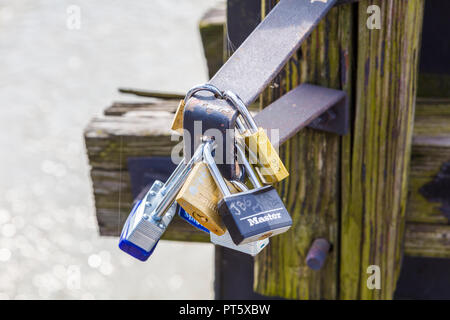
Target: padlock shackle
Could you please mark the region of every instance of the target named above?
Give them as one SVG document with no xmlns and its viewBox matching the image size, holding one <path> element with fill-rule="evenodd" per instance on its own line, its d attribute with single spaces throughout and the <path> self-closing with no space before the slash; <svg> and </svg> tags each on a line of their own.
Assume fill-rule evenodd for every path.
<svg viewBox="0 0 450 320">
<path fill-rule="evenodd" d="M 236 120 L 236 126 L 238 129 L 239 133 L 244 134 L 247 129 L 247 128 L 242 121 L 240 117 L 237 117 Z"/>
<path fill-rule="evenodd" d="M 240 192 L 248 191 L 248 189 L 246 185 L 240 181 L 236 180 L 231 180 L 230 183 L 234 185 L 233 186 L 237 188 Z"/>
<path fill-rule="evenodd" d="M 231 194 L 230 190 L 229 190 L 224 178 L 222 176 L 212 155 L 213 146 L 214 142 L 213 140 L 208 140 L 205 144 L 203 148 L 203 157 L 206 164 L 212 176 L 220 191 L 224 197 L 228 196 L 232 195 Z"/>
<path fill-rule="evenodd" d="M 172 184 L 175 179 L 175 178 L 179 176 L 181 171 L 186 167 L 185 160 L 185 158 L 183 158 L 179 164 L 172 173 L 164 184 L 162 188 L 162 192 L 165 192 Z"/>
<path fill-rule="evenodd" d="M 196 150 L 194 154 L 186 165 L 184 159 L 182 160 L 164 186 L 162 191 L 163 193 L 163 197 L 154 210 L 152 216 L 154 220 L 160 220 L 164 215 L 173 203 L 177 195 L 181 189 L 193 167 L 196 163 L 202 159 L 203 150 L 205 143 L 202 143 Z"/>
<path fill-rule="evenodd" d="M 205 83 L 207 84 L 203 84 L 197 85 L 191 88 L 186 94 L 185 99 L 184 97 L 184 101 L 187 105 L 187 101 L 196 93 L 202 91 L 208 91 L 214 94 L 216 98 L 222 98 L 222 93 L 218 88 L 213 85 L 209 84 Z"/>
<path fill-rule="evenodd" d="M 258 128 L 258 127 L 253 117 L 243 102 L 236 94 L 229 90 L 228 90 L 223 93 L 223 97 L 227 100 L 232 103 L 233 106 L 237 109 L 244 119 L 248 126 L 249 130 L 253 133 L 253 132 L 257 132 Z"/>
<path fill-rule="evenodd" d="M 259 188 L 263 187 L 263 186 L 257 177 L 252 167 L 246 158 L 245 154 L 244 149 L 240 143 L 237 143 L 236 146 L 238 159 L 244 166 L 246 172 L 254 188 Z"/>
</svg>

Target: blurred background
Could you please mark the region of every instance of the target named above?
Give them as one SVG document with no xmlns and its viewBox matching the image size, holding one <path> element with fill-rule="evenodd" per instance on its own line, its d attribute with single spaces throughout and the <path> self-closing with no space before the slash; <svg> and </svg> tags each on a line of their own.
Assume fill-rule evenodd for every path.
<svg viewBox="0 0 450 320">
<path fill-rule="evenodd" d="M 34 0 L 0 1 L 0 98 L 2 105 L 0 144 L 1 151 L 0 194 L 0 299 L 213 299 L 214 245 L 168 241 L 161 241 L 154 256 L 143 264 L 117 249 L 118 239 L 98 236 L 89 170 L 83 138 L 83 131 L 90 119 L 114 101 L 124 100 L 117 92 L 117 87 L 130 87 L 183 93 L 194 84 L 204 82 L 208 77 L 198 29 L 198 21 L 206 10 L 221 1 L 215 0 L 140 1 L 86 0 Z M 74 11 L 79 10 L 79 21 L 72 21 Z M 126 97 L 126 101 L 139 101 L 137 98 Z"/>
</svg>

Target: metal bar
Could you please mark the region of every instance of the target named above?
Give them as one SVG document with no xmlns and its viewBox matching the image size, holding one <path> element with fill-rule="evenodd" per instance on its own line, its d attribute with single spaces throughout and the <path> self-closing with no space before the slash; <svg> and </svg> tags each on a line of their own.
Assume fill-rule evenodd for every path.
<svg viewBox="0 0 450 320">
<path fill-rule="evenodd" d="M 336 0 L 319 1 L 303 0 L 283 0 L 278 3 L 242 44 L 239 48 L 209 82 L 223 91 L 229 90 L 238 96 L 247 107 L 256 98 L 281 70 L 289 58 L 298 48 L 325 15 L 335 4 Z M 191 153 L 199 142 L 198 137 L 192 136 L 194 124 L 194 120 L 202 120 L 206 126 L 201 134 L 210 128 L 220 128 L 215 123 L 217 119 L 227 117 L 227 126 L 222 125 L 224 133 L 226 128 L 234 127 L 237 115 L 234 109 L 224 101 L 216 99 L 211 99 L 200 92 L 187 103 L 184 113 L 185 143 L 184 148 L 185 156 L 188 160 Z M 225 177 L 231 180 L 238 177 L 237 167 L 227 159 L 233 159 L 236 154 L 229 154 L 234 148 L 225 148 L 229 153 L 222 153 L 225 161 L 219 165 L 219 169 Z M 295 130 L 287 132 L 290 137 L 299 130 L 300 126 L 293 123 L 297 119 L 291 118 L 289 129 Z M 215 112 L 214 116 L 204 117 L 206 107 L 209 113 Z M 280 129 L 285 126 L 280 120 L 277 125 Z M 186 139 L 186 132 L 190 132 L 191 140 Z M 228 136 L 223 135 L 229 145 Z M 262 116 L 269 111 L 263 111 Z"/>
<path fill-rule="evenodd" d="M 219 188 L 220 192 L 222 193 L 224 197 L 230 196 L 231 194 L 225 181 L 219 171 L 215 163 L 215 161 L 211 154 L 212 148 L 212 143 L 206 143 L 204 147 L 204 152 L 203 154 L 204 160 L 215 182 Z"/>
<path fill-rule="evenodd" d="M 338 90 L 326 88 L 309 84 L 301 84 L 280 98 L 264 109 L 255 116 L 255 120 L 257 124 L 267 130 L 269 138 L 274 146 L 279 146 L 326 111 L 333 107 L 335 118 L 328 121 L 323 121 L 322 125 L 316 124 L 317 128 L 341 134 L 345 134 L 348 129 L 348 107 L 346 103 L 346 96 L 345 92 Z M 279 140 L 272 136 L 272 129 L 278 130 Z"/>
<path fill-rule="evenodd" d="M 253 188 L 260 188 L 263 186 L 259 180 L 258 179 L 249 162 L 247 161 L 243 147 L 238 143 L 236 146 L 239 162 L 243 164 L 246 171 L 247 175 L 253 186 Z"/>
<path fill-rule="evenodd" d="M 238 95 L 246 105 L 251 104 L 283 67 L 289 58 L 298 48 L 325 15 L 335 4 L 336 0 L 328 0 L 327 2 L 306 0 L 281 0 L 235 52 L 209 82 L 222 90 L 230 90 Z"/>
<path fill-rule="evenodd" d="M 238 48 L 261 21 L 261 0 L 228 0 L 227 3 L 226 16 L 227 46 L 230 54 L 234 52 Z M 356 2 L 361 0 L 337 0 L 335 6 Z"/>
</svg>

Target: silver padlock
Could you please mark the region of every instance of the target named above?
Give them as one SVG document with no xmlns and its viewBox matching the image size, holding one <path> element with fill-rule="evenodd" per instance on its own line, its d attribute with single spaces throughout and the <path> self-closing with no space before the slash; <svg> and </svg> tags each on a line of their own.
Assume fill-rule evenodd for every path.
<svg viewBox="0 0 450 320">
<path fill-rule="evenodd" d="M 157 179 L 142 200 L 136 203 L 127 219 L 122 231 L 119 242 L 119 248 L 134 257 L 142 261 L 146 261 L 153 252 L 159 240 L 176 213 L 176 206 L 175 197 L 180 190 L 193 167 L 195 163 L 202 159 L 203 149 L 204 144 L 201 144 L 187 164 L 183 159 L 166 182 L 165 185 Z"/>
</svg>

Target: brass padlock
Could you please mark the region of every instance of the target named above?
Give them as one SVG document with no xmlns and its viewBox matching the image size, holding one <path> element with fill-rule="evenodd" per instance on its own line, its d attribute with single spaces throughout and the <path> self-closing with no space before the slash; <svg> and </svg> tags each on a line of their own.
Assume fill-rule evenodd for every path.
<svg viewBox="0 0 450 320">
<path fill-rule="evenodd" d="M 268 138 L 264 128 L 258 128 L 257 131 L 252 133 L 248 131 L 243 133 L 245 144 L 251 153 L 256 154 L 256 160 L 255 162 L 257 170 L 261 175 L 266 183 L 272 184 L 280 181 L 289 176 L 288 172 L 275 149 Z"/>
<path fill-rule="evenodd" d="M 202 225 L 215 234 L 219 236 L 223 235 L 226 231 L 226 228 L 221 219 L 218 212 L 217 203 L 222 199 L 222 195 L 210 173 L 209 169 L 205 163 L 199 161 L 195 166 L 177 196 L 176 201 L 182 208 Z M 226 182 L 232 193 L 235 193 L 239 191 L 231 182 Z"/>
<path fill-rule="evenodd" d="M 183 116 L 185 104 L 185 100 L 180 100 L 180 101 L 173 120 L 171 125 L 171 129 L 181 134 L 183 134 Z"/>
<path fill-rule="evenodd" d="M 230 101 L 236 108 L 244 119 L 247 125 L 245 127 L 240 118 L 236 121 L 240 134 L 243 138 L 246 146 L 250 154 L 250 163 L 255 164 L 258 172 L 259 172 L 265 182 L 271 184 L 282 180 L 289 176 L 288 172 L 272 144 L 268 138 L 264 128 L 258 128 L 253 118 L 243 102 L 233 92 L 228 91 L 223 94 L 224 98 Z"/>
<path fill-rule="evenodd" d="M 184 109 L 187 102 L 194 94 L 200 91 L 208 91 L 212 93 L 217 97 L 222 97 L 222 93 L 219 89 L 212 85 L 208 84 L 204 84 L 195 86 L 188 91 L 184 99 L 180 100 L 180 102 L 177 109 L 173 120 L 171 125 L 171 129 L 183 135 L 183 121 Z"/>
</svg>

